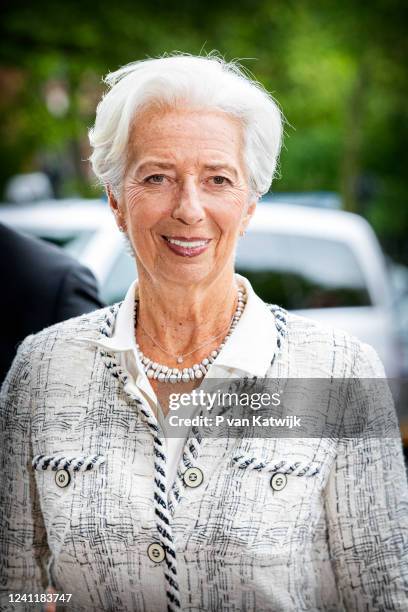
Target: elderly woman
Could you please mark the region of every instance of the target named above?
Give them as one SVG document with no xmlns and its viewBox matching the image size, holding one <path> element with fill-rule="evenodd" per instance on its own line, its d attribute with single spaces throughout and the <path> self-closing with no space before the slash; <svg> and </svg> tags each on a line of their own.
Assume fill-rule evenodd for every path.
<svg viewBox="0 0 408 612">
<path fill-rule="evenodd" d="M 170 393 L 196 393 L 208 380 L 247 381 L 319 378 L 325 379 L 380 378 L 385 375 L 374 349 L 341 331 L 328 329 L 262 302 L 246 279 L 234 273 L 235 248 L 254 212 L 257 200 L 270 186 L 280 147 L 282 128 L 281 114 L 269 93 L 245 76 L 238 66 L 214 57 L 173 56 L 133 63 L 108 76 L 109 90 L 99 104 L 94 128 L 90 132 L 93 170 L 105 187 L 118 228 L 126 235 L 136 259 L 137 277 L 121 304 L 60 323 L 24 340 L 2 389 L 1 509 L 2 581 L 1 610 L 33 609 L 44 604 L 47 585 L 53 586 L 56 609 L 82 612 L 190 610 L 249 612 L 317 610 L 408 610 L 408 494 L 395 411 L 372 396 L 365 420 L 366 431 L 382 422 L 387 436 L 311 436 L 291 439 L 268 436 L 205 436 L 200 426 L 167 437 Z M 360 405 L 350 399 L 347 409 L 358 417 Z"/>
</svg>

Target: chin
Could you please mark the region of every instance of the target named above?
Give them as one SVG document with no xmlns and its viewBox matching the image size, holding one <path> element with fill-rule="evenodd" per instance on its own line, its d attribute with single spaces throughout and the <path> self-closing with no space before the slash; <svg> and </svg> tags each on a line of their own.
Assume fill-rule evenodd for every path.
<svg viewBox="0 0 408 612">
<path fill-rule="evenodd" d="M 156 277 L 160 276 L 168 282 L 173 282 L 181 286 L 186 286 L 200 283 L 205 281 L 213 275 L 213 268 L 201 266 L 196 264 L 173 266 L 169 269 L 161 270 L 158 275 L 156 270 Z"/>
</svg>

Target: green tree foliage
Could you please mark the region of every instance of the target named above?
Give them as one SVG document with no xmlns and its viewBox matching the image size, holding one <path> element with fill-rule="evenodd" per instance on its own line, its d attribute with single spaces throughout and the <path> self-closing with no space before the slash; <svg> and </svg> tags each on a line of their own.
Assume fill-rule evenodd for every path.
<svg viewBox="0 0 408 612">
<path fill-rule="evenodd" d="M 279 102 L 287 119 L 285 143 L 280 166 L 280 176 L 273 185 L 275 191 L 332 190 L 341 191 L 346 209 L 362 213 L 372 221 L 390 253 L 408 263 L 408 249 L 405 238 L 408 227 L 408 209 L 405 205 L 407 90 L 405 67 L 407 54 L 406 5 L 402 0 L 372 0 L 371 4 L 347 0 L 321 0 L 297 2 L 290 0 L 208 0 L 204 3 L 193 0 L 139 2 L 126 0 L 92 3 L 75 0 L 60 3 L 41 1 L 35 3 L 9 2 L 3 11 L 1 29 L 0 78 L 3 94 L 0 104 L 3 119 L 0 130 L 0 187 L 12 174 L 44 166 L 61 171 L 63 177 L 62 194 L 75 190 L 88 195 L 95 194 L 86 158 L 89 154 L 86 131 L 93 119 L 96 104 L 103 90 L 101 76 L 128 62 L 176 50 L 193 53 L 208 52 L 215 48 L 228 59 L 236 58 L 270 90 Z"/>
</svg>

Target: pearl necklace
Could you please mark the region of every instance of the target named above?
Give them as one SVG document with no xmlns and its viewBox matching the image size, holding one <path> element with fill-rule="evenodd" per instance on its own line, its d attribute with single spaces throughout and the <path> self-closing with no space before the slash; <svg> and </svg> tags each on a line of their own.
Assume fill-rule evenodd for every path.
<svg viewBox="0 0 408 612">
<path fill-rule="evenodd" d="M 246 296 L 243 290 L 239 288 L 237 305 L 227 334 L 217 349 L 212 351 L 209 355 L 200 362 L 193 365 L 189 368 L 172 368 L 162 364 L 153 361 L 143 354 L 138 343 L 136 347 L 142 363 L 143 368 L 149 379 L 153 379 L 165 383 L 187 382 L 202 378 L 208 371 L 210 367 L 222 349 L 238 323 L 244 309 L 246 302 Z M 184 357 L 195 352 L 204 345 L 201 345 L 193 351 L 184 355 Z M 135 327 L 137 319 L 137 301 L 135 307 Z M 180 357 L 176 360 L 179 362 L 184 358 Z M 209 343 L 215 339 L 213 338 L 204 344 Z"/>
</svg>

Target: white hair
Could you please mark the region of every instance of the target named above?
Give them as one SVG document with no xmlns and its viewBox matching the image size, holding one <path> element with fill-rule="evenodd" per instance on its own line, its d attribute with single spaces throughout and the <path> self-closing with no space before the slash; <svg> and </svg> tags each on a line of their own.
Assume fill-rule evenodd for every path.
<svg viewBox="0 0 408 612">
<path fill-rule="evenodd" d="M 240 120 L 244 128 L 245 158 L 251 191 L 261 196 L 269 190 L 276 168 L 281 145 L 283 128 L 283 116 L 276 102 L 260 83 L 247 76 L 237 62 L 228 62 L 214 54 L 204 57 L 177 53 L 158 58 L 133 62 L 106 76 L 104 81 L 110 87 L 97 107 L 95 124 L 89 131 L 89 138 L 93 151 L 90 159 L 94 173 L 104 187 L 109 186 L 116 197 L 120 196 L 125 169 L 130 129 L 137 113 L 151 104 L 161 104 L 174 107 L 181 102 L 189 106 L 223 111 Z"/>
</svg>

